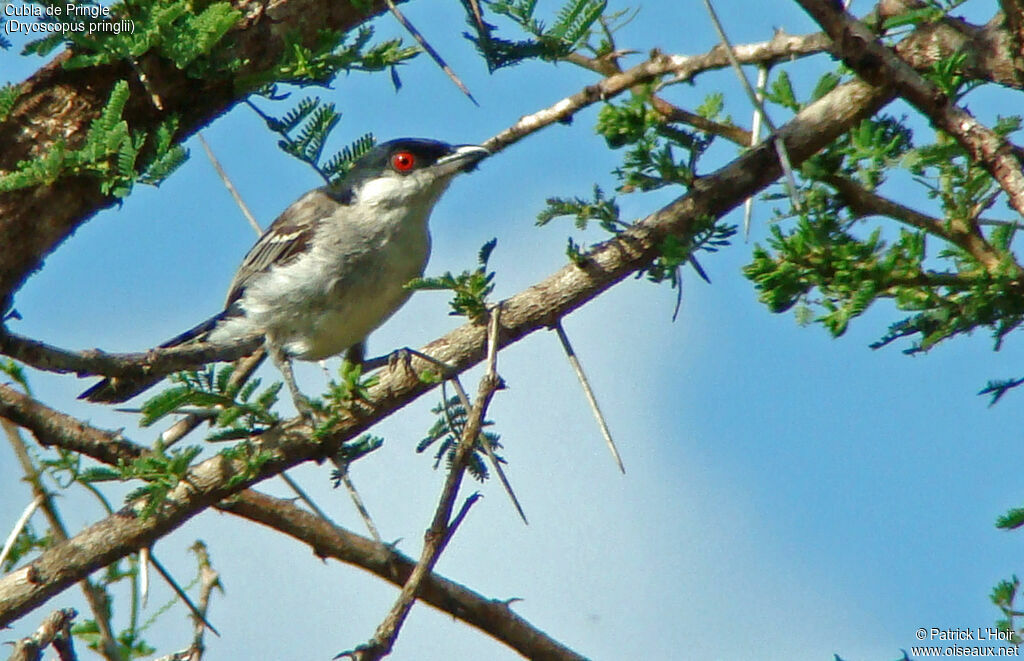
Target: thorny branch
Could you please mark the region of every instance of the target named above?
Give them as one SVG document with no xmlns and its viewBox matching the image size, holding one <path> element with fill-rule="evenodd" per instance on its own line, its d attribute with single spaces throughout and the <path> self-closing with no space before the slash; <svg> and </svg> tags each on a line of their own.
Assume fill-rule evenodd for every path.
<svg viewBox="0 0 1024 661">
<path fill-rule="evenodd" d="M 66 541 L 69 536 L 52 496 L 43 484 L 39 470 L 33 463 L 19 429 L 6 418 L 0 418 L 0 423 L 16 455 L 35 498 L 40 503 L 52 536 L 58 542 Z M 100 639 L 99 643 L 100 653 L 109 661 L 120 661 L 121 655 L 110 620 L 109 596 L 104 589 L 93 583 L 90 578 L 86 577 L 79 582 L 96 624 Z"/>
<path fill-rule="evenodd" d="M 334 558 L 361 568 L 400 587 L 406 583 L 415 565 L 412 560 L 392 548 L 351 532 L 300 508 L 291 502 L 248 489 L 215 505 L 219 509 L 262 524 L 308 544 L 318 556 Z M 529 658 L 567 659 L 577 661 L 583 658 L 541 632 L 513 612 L 506 601 L 490 600 L 436 574 L 425 577 L 419 596 L 425 602 L 486 632 Z M 103 463 L 116 465 L 118 460 L 129 462 L 147 452 L 146 448 L 124 439 L 120 433 L 103 430 L 75 421 L 8 387 L 0 385 L 0 406 L 5 402 L 9 408 L 0 410 L 0 415 L 15 408 L 23 411 L 24 426 L 38 438 L 42 434 L 59 440 L 55 445 L 89 456 Z M 65 427 L 61 433 L 53 434 L 52 418 Z"/>
<path fill-rule="evenodd" d="M 832 37 L 836 53 L 864 79 L 878 86 L 894 87 L 898 94 L 931 119 L 934 125 L 954 137 L 976 162 L 981 163 L 1007 194 L 1011 206 L 1024 216 L 1024 171 L 1009 142 L 984 125 L 940 91 L 938 87 L 923 77 L 894 51 L 881 43 L 873 33 L 857 19 L 827 0 L 796 0 Z M 980 238 L 980 232 L 975 228 L 964 228 Z"/>
<path fill-rule="evenodd" d="M 490 322 L 488 326 L 488 369 L 481 379 L 476 399 L 471 410 L 467 412 L 467 418 L 447 475 L 431 524 L 426 533 L 420 559 L 389 613 L 381 623 L 369 643 L 341 656 L 348 656 L 355 661 L 377 661 L 390 653 L 403 624 L 415 601 L 421 585 L 426 576 L 431 574 L 440 556 L 469 509 L 478 498 L 477 493 L 468 498 L 453 520 L 452 513 L 467 466 L 467 462 L 477 445 L 487 409 L 494 394 L 502 385 L 496 370 L 496 360 L 501 306 L 496 306 L 490 312 Z"/>
</svg>

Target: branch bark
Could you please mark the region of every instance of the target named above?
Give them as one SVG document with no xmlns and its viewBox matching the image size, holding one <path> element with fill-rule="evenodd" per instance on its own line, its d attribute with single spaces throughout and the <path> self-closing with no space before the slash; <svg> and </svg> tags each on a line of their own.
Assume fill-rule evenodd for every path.
<svg viewBox="0 0 1024 661">
<path fill-rule="evenodd" d="M 73 373 L 81 377 L 96 375 L 115 377 L 161 376 L 214 361 L 232 361 L 251 354 L 263 344 L 262 336 L 254 336 L 240 340 L 229 345 L 202 343 L 155 349 L 145 352 L 115 354 L 95 349 L 78 352 L 70 351 L 12 333 L 0 326 L 0 353 L 40 370 L 59 373 Z"/>
<path fill-rule="evenodd" d="M 222 502 L 218 508 L 269 527 L 308 545 L 319 558 L 329 557 L 356 566 L 400 587 L 407 582 L 416 565 L 415 561 L 391 548 L 332 524 L 286 500 L 280 499 L 248 489 L 236 498 Z M 434 572 L 425 577 L 417 596 L 421 600 L 487 633 L 527 658 L 575 661 L 585 661 L 582 657 L 533 626 L 510 609 L 508 601 L 489 599 Z"/>
</svg>

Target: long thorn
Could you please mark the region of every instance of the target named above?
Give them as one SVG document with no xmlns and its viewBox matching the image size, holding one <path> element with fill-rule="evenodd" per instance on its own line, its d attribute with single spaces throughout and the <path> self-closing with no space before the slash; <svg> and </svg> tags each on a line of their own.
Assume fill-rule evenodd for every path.
<svg viewBox="0 0 1024 661">
<path fill-rule="evenodd" d="M 381 536 L 372 518 L 350 476 L 348 470 L 349 466 L 348 462 L 340 461 L 334 457 L 333 461 L 338 471 L 339 478 L 344 485 L 359 514 L 371 535 L 378 544 L 383 544 Z"/>
<path fill-rule="evenodd" d="M 569 362 L 575 372 L 594 414 L 606 443 L 621 472 L 625 473 L 624 465 L 588 380 L 565 332 L 559 320 L 554 327 L 567 356 Z"/>
<path fill-rule="evenodd" d="M 524 523 L 528 526 L 528 521 L 524 511 L 498 459 L 488 438 L 481 432 L 480 440 L 498 478 Z M 487 351 L 488 373 L 491 377 L 497 379 L 496 368 L 497 339 L 499 330 L 500 304 L 491 308 L 491 317 L 488 335 L 488 347 Z M 464 390 L 460 396 L 465 397 Z M 466 406 L 467 399 L 462 406 Z"/>
<path fill-rule="evenodd" d="M 262 235 L 262 230 L 258 222 L 240 195 L 218 160 L 201 132 L 197 132 L 197 137 L 207 156 L 224 185 L 235 201 L 241 211 L 258 235 Z"/>
<path fill-rule="evenodd" d="M 729 60 L 752 104 L 761 111 L 765 123 L 769 128 L 772 134 L 772 141 L 783 171 L 787 190 L 795 209 L 802 209 L 797 190 L 796 181 L 788 154 L 784 144 L 778 140 L 774 139 L 777 130 L 769 115 L 765 112 L 764 107 L 746 76 L 736 56 L 731 43 L 726 34 L 710 1 L 711 0 L 703 0 L 705 6 L 724 47 L 726 55 Z"/>
<path fill-rule="evenodd" d="M 769 66 L 760 66 L 758 72 L 758 77 L 756 95 L 760 105 L 755 106 L 751 130 L 750 146 L 754 148 L 760 140 L 762 124 L 764 119 L 763 106 L 764 93 L 767 83 L 769 72 Z M 749 240 L 754 198 L 749 196 L 744 203 L 744 236 L 745 240 Z"/>
<path fill-rule="evenodd" d="M 219 633 L 208 621 L 205 616 L 193 602 L 176 581 L 151 552 L 149 560 L 151 564 L 164 579 L 181 600 L 183 601 L 194 617 L 217 636 L 220 637 Z"/>
<path fill-rule="evenodd" d="M 468 89 L 435 49 L 425 40 L 421 34 L 408 20 L 400 11 L 392 0 L 385 0 L 390 11 L 401 24 L 420 45 L 424 50 L 447 75 L 452 81 L 475 105 L 479 106 L 479 104 L 475 99 Z"/>
<path fill-rule="evenodd" d="M 143 608 L 147 605 L 149 593 L 150 581 L 150 576 L 149 569 L 151 557 L 151 548 L 147 546 L 141 548 L 139 552 L 139 590 L 141 597 L 141 601 Z"/>
<path fill-rule="evenodd" d="M 0 567 L 2 567 L 18 536 L 28 523 L 34 512 L 43 504 L 45 497 L 43 494 L 38 494 L 26 507 L 22 514 L 16 522 L 5 543 L 2 550 L 0 550 Z"/>
<path fill-rule="evenodd" d="M 290 477 L 286 472 L 282 472 L 280 476 L 297 496 L 301 500 L 310 508 L 312 512 L 322 519 L 333 524 L 333 522 L 317 505 L 308 495 L 295 480 Z"/>
</svg>

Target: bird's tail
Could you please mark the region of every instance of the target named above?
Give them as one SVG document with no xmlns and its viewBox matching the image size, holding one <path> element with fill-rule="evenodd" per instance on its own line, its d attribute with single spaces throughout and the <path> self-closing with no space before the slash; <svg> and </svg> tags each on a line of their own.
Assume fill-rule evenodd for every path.
<svg viewBox="0 0 1024 661">
<path fill-rule="evenodd" d="M 128 400 L 143 392 L 156 384 L 163 379 L 165 375 L 155 376 L 121 377 L 107 377 L 80 394 L 77 399 L 100 403 L 120 403 Z M 203 337 L 213 329 L 224 317 L 227 312 L 221 312 L 179 335 L 159 345 L 159 348 L 169 348 L 181 345 Z"/>
</svg>

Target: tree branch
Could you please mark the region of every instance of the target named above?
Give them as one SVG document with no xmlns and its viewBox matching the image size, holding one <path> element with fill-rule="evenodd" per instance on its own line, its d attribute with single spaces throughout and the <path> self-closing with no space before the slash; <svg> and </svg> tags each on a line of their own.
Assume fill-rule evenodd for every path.
<svg viewBox="0 0 1024 661">
<path fill-rule="evenodd" d="M 73 661 L 76 657 L 72 647 L 71 622 L 77 616 L 77 612 L 71 608 L 55 610 L 46 617 L 32 636 L 20 640 L 15 646 L 9 661 L 34 661 L 41 658 L 43 649 L 52 644 L 57 652 L 61 661 Z"/>
<path fill-rule="evenodd" d="M 967 251 L 990 271 L 1005 269 L 1007 256 L 994 248 L 979 231 L 965 231 L 963 222 L 949 222 L 920 212 L 870 191 L 852 178 L 832 174 L 822 180 L 835 188 L 852 212 L 859 215 L 882 215 L 937 236 Z M 1013 260 L 1014 267 L 1018 273 L 1024 274 L 1024 270 Z"/>
<path fill-rule="evenodd" d="M 330 557 L 365 570 L 399 587 L 406 583 L 416 564 L 412 559 L 389 546 L 377 544 L 372 540 L 325 521 L 288 501 L 248 489 L 236 498 L 225 500 L 218 508 L 269 527 L 308 545 L 317 557 Z M 418 594 L 419 599 L 483 631 L 522 654 L 525 658 L 583 661 L 582 657 L 537 629 L 511 610 L 507 601 L 489 599 L 437 574 L 431 573 L 425 577 Z"/>
<path fill-rule="evenodd" d="M 1024 171 L 1009 142 L 979 122 L 965 110 L 957 106 L 933 84 L 920 75 L 891 49 L 882 44 L 868 28 L 837 5 L 826 0 L 796 0 L 832 37 L 837 54 L 864 79 L 878 86 L 893 86 L 902 97 L 931 119 L 934 125 L 954 137 L 973 159 L 987 170 L 1005 191 L 1012 207 L 1024 216 Z M 975 235 L 975 241 L 984 242 L 976 227 L 961 227 L 966 232 Z"/>
<path fill-rule="evenodd" d="M 356 534 L 296 506 L 293 502 L 248 489 L 215 505 L 219 509 L 269 527 L 308 545 L 318 557 L 331 557 L 369 572 L 399 587 L 406 583 L 415 566 L 414 561 L 390 547 Z M 583 658 L 548 636 L 511 611 L 506 601 L 491 600 L 435 573 L 425 577 L 418 595 L 421 600 L 483 631 L 529 658 L 543 658 L 579 661 Z M 49 424 L 53 418 L 67 423 L 68 417 L 6 386 L 0 385 L 0 416 L 16 419 L 37 437 L 49 436 L 54 445 L 70 451 L 78 452 L 109 465 L 132 461 L 149 450 L 125 439 L 117 432 L 102 430 L 80 422 L 65 425 L 61 434 L 53 436 Z"/>
<path fill-rule="evenodd" d="M 80 377 L 98 375 L 113 377 L 161 376 L 214 361 L 231 361 L 250 355 L 262 345 L 262 336 L 254 336 L 229 344 L 197 343 L 133 353 L 107 353 L 97 349 L 76 352 L 56 347 L 9 332 L 0 325 L 0 352 L 36 369 L 59 373 L 74 373 Z"/>
<path fill-rule="evenodd" d="M 1008 29 L 1013 38 L 1014 52 L 1018 59 L 1024 54 L 1024 1 L 1020 0 L 998 0 Z"/>
<path fill-rule="evenodd" d="M 67 529 L 58 511 L 51 493 L 44 487 L 39 470 L 28 453 L 26 444 L 17 426 L 5 418 L 0 420 L 0 424 L 8 438 L 25 475 L 24 481 L 28 482 L 35 497 L 40 500 L 53 539 L 59 542 L 69 539 Z M 80 581 L 80 585 L 88 604 L 99 633 L 99 651 L 107 661 L 120 661 L 122 657 L 111 625 L 109 595 L 103 588 L 93 583 L 87 576 Z"/>
</svg>

